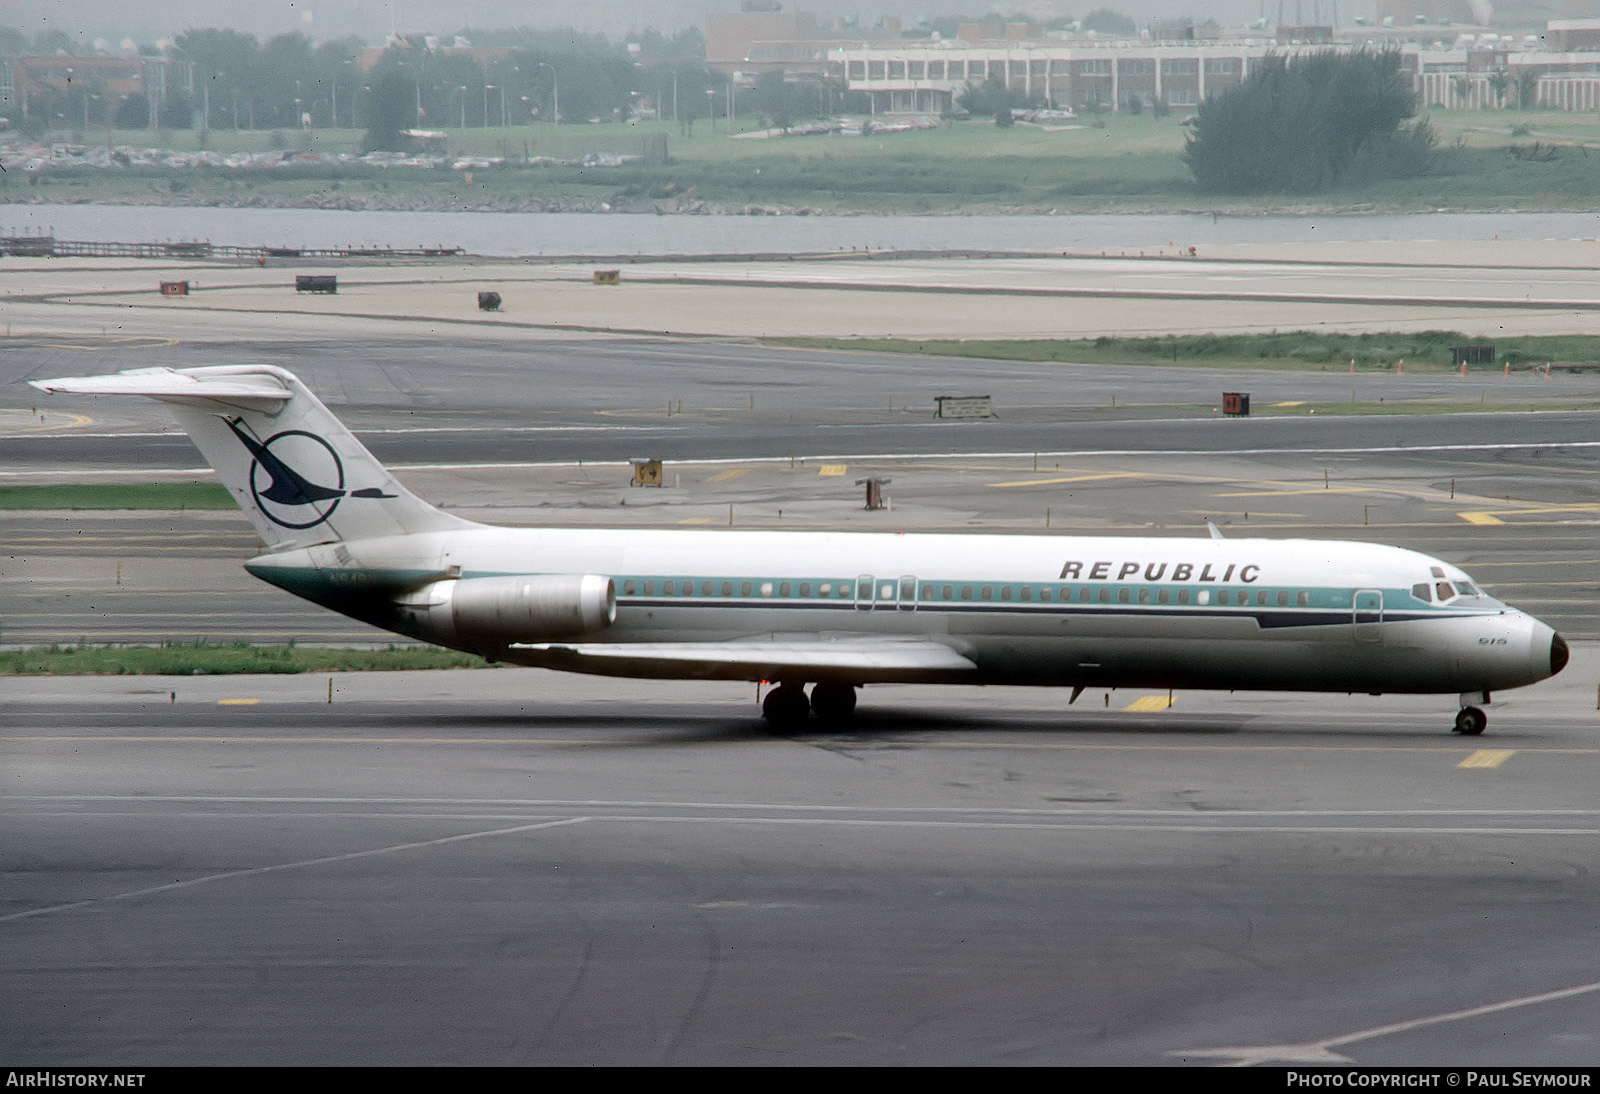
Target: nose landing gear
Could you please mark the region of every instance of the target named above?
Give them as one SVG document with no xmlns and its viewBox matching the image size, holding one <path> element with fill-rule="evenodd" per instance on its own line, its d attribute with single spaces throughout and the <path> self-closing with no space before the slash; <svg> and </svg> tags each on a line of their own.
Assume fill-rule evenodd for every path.
<svg viewBox="0 0 1600 1094">
<path fill-rule="evenodd" d="M 1458 712 L 1455 722 L 1453 732 L 1463 736 L 1477 736 L 1482 734 L 1487 724 L 1487 716 L 1477 704 L 1481 703 L 1487 705 L 1490 701 L 1489 692 L 1479 692 L 1463 693 L 1460 697 L 1461 708 Z"/>
</svg>

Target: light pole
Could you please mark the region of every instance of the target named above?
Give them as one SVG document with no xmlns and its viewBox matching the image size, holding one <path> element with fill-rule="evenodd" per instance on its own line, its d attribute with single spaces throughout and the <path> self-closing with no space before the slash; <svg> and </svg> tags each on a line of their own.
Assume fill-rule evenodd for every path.
<svg viewBox="0 0 1600 1094">
<path fill-rule="evenodd" d="M 458 91 L 460 98 L 460 126 L 464 131 L 466 127 L 465 120 L 465 95 L 468 89 L 465 85 L 458 85 Z"/>
<path fill-rule="evenodd" d="M 559 101 L 559 92 L 557 74 L 555 68 L 548 63 L 538 62 L 538 68 L 548 68 L 552 74 L 552 119 L 555 124 L 559 124 L 560 120 Z"/>
<path fill-rule="evenodd" d="M 495 89 L 495 85 L 485 84 L 483 90 L 483 117 L 482 124 L 484 128 L 488 128 L 488 91 Z"/>
<path fill-rule="evenodd" d="M 708 106 L 708 123 L 713 134 L 715 130 L 714 108 L 715 88 L 708 88 L 705 93 L 707 98 Z"/>
</svg>

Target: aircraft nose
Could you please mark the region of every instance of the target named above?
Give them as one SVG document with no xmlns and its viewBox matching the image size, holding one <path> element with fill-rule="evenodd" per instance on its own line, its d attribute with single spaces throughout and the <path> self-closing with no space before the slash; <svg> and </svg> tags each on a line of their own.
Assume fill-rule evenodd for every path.
<svg viewBox="0 0 1600 1094">
<path fill-rule="evenodd" d="M 1568 644 L 1551 626 L 1531 617 L 1527 617 L 1528 627 L 1527 665 L 1535 680 L 1545 679 L 1561 672 L 1571 658 Z"/>
<path fill-rule="evenodd" d="M 1570 655 L 1570 651 L 1567 643 L 1560 634 L 1552 631 L 1549 646 L 1549 655 L 1550 675 L 1553 676 L 1560 673 L 1567 665 Z"/>
</svg>

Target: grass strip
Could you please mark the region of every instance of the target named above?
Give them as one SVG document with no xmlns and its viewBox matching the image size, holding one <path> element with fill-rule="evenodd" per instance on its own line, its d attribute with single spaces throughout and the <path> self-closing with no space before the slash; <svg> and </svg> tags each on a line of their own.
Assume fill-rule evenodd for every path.
<svg viewBox="0 0 1600 1094">
<path fill-rule="evenodd" d="M 1468 366 L 1469 373 L 1530 369 L 1552 363 L 1555 368 L 1578 366 L 1600 368 L 1600 336 L 1538 336 L 1485 339 L 1446 330 L 1404 333 L 1360 334 L 1296 332 L 1244 335 L 1194 335 L 1133 338 L 978 340 L 917 340 L 886 338 L 772 338 L 769 342 L 805 348 L 828 348 L 1025 361 L 1054 361 L 1091 364 L 1152 364 L 1318 370 L 1348 369 L 1353 361 L 1356 371 L 1394 370 L 1399 362 L 1422 371 L 1453 371 L 1452 347 L 1492 345 L 1496 350 L 1494 363 Z"/>
<path fill-rule="evenodd" d="M 259 646 L 241 642 L 224 644 L 200 643 L 167 643 L 160 646 L 52 646 L 0 652 L 0 675 L 185 675 L 286 674 L 359 671 L 396 671 L 430 669 L 488 667 L 488 663 L 478 656 L 431 647 L 341 648 L 302 647 L 293 645 Z"/>
<path fill-rule="evenodd" d="M 216 510 L 237 509 L 236 503 L 225 487 L 214 482 L 187 482 L 183 483 L 21 485 L 0 487 L 0 510 L 180 510 L 189 509 Z"/>
</svg>

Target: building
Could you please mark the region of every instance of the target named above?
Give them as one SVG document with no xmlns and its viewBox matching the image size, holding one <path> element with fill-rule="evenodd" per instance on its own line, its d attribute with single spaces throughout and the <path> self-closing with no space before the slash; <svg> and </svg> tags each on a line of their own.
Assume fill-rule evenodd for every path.
<svg viewBox="0 0 1600 1094">
<path fill-rule="evenodd" d="M 1176 108 L 1194 108 L 1209 96 L 1241 82 L 1269 55 L 1283 50 L 1274 40 L 1070 40 L 921 41 L 830 50 L 830 59 L 849 90 L 868 93 L 873 114 L 943 114 L 957 110 L 957 99 L 969 86 L 995 79 L 1024 98 L 1060 109 L 1125 111 L 1160 102 Z M 1377 47 L 1397 49 L 1414 84 L 1420 108 L 1600 110 L 1600 19 L 1553 23 L 1547 36 L 1569 48 L 1548 48 L 1540 36 L 1504 35 L 1491 32 L 1452 34 L 1453 44 L 1398 41 Z M 1365 39 L 1324 44 L 1301 43 L 1292 51 L 1374 49 Z"/>
<path fill-rule="evenodd" d="M 873 113 L 945 113 L 956 109 L 956 99 L 969 86 L 995 80 L 1031 99 L 1059 108 L 1123 110 L 1135 99 L 1141 105 L 1161 101 L 1176 107 L 1196 107 L 1206 96 L 1242 82 L 1253 64 L 1273 48 L 1265 43 L 1175 39 L 1170 41 L 1086 40 L 924 41 L 840 49 L 829 53 L 849 89 L 870 94 Z"/>
</svg>

